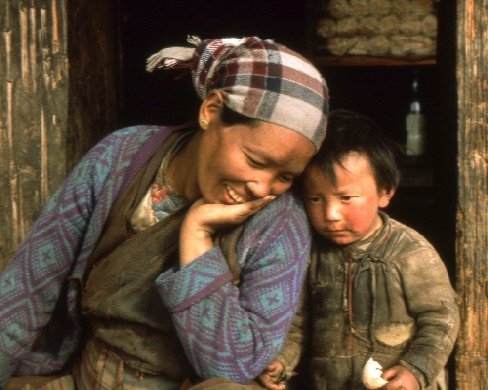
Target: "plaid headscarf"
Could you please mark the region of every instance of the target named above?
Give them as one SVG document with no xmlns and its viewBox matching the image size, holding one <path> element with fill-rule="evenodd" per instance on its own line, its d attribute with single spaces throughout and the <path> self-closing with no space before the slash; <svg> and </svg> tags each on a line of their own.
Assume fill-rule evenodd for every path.
<svg viewBox="0 0 488 390">
<path fill-rule="evenodd" d="M 168 68 L 191 67 L 194 86 L 199 97 L 203 100 L 213 88 L 221 91 L 229 108 L 245 116 L 265 121 L 297 131 L 313 142 L 317 150 L 325 137 L 328 106 L 328 93 L 326 84 L 319 71 L 307 60 L 299 54 L 272 40 L 263 40 L 256 37 L 249 37 L 241 39 L 212 39 L 201 41 L 197 38 L 190 37 L 189 42 L 194 43 L 197 48 L 167 48 L 149 58 L 147 68 L 149 72 L 157 67 Z"/>
</svg>

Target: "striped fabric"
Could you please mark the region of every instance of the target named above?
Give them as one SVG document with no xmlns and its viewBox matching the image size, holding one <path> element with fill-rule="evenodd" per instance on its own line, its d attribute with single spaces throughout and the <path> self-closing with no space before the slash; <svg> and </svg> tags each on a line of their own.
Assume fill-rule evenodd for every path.
<svg viewBox="0 0 488 390">
<path fill-rule="evenodd" d="M 209 389 L 214 390 L 261 390 L 266 388 L 261 386 L 255 381 L 248 384 L 242 384 L 236 383 L 226 379 L 220 378 L 211 378 L 186 389 L 180 389 L 183 390 L 205 390 Z"/>
<path fill-rule="evenodd" d="M 74 380 L 72 375 L 63 375 L 65 376 L 55 377 L 49 376 L 47 377 L 37 376 L 17 377 L 10 380 L 3 390 L 76 390 Z"/>
<path fill-rule="evenodd" d="M 181 387 L 181 383 L 173 381 L 165 377 L 143 374 L 133 370 L 125 364 L 115 353 L 94 340 L 90 338 L 83 353 L 82 361 L 74 370 L 79 390 L 179 390 Z"/>
</svg>

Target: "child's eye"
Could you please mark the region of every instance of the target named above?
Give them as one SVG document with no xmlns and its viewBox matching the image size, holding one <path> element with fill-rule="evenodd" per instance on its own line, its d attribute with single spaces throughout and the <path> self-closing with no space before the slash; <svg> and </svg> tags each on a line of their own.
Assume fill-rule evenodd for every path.
<svg viewBox="0 0 488 390">
<path fill-rule="evenodd" d="M 321 198 L 317 196 L 315 197 L 310 197 L 309 200 L 311 203 L 319 203 L 321 200 Z"/>
<path fill-rule="evenodd" d="M 353 199 L 355 197 L 353 196 L 342 196 L 340 197 L 342 201 L 349 201 Z"/>
</svg>

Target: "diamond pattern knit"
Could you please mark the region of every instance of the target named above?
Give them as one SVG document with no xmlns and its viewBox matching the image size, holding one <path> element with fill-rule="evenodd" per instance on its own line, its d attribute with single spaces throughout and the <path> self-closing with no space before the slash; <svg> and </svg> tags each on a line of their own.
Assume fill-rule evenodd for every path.
<svg viewBox="0 0 488 390">
<path fill-rule="evenodd" d="M 103 140 L 87 154 L 46 206 L 41 215 L 0 276 L 0 388 L 14 372 L 19 375 L 35 375 L 51 373 L 64 365 L 80 345 L 81 314 L 77 303 L 80 299 L 76 281 L 81 279 L 88 258 L 96 245 L 111 206 L 120 192 L 154 153 L 164 139 L 175 128 L 148 126 L 138 126 L 117 131 Z M 189 359 L 201 377 L 219 376 L 242 382 L 248 382 L 259 373 L 280 349 L 295 310 L 303 273 L 310 246 L 309 226 L 301 204 L 293 195 L 285 193 L 246 222 L 246 227 L 238 245 L 238 255 L 242 270 L 240 287 L 233 286 L 232 276 L 218 246 L 178 271 L 169 271 L 160 275 L 156 282 L 165 305 L 173 314 L 173 319 Z M 40 350 L 32 352 L 32 346 L 42 328 L 47 324 L 58 299 L 66 304 L 68 314 L 61 329 L 49 339 L 49 343 Z"/>
</svg>

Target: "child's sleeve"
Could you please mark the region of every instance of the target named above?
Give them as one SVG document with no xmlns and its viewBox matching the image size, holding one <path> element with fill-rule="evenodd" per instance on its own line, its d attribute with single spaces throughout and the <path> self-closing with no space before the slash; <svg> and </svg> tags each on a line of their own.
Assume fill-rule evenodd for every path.
<svg viewBox="0 0 488 390">
<path fill-rule="evenodd" d="M 282 375 L 283 379 L 288 379 L 297 373 L 293 372 L 304 354 L 309 334 L 307 326 L 309 314 L 308 311 L 308 291 L 305 283 L 298 304 L 298 307 L 289 329 L 288 333 L 281 350 L 278 354 L 275 359 L 279 361 L 283 366 L 284 370 Z"/>
<path fill-rule="evenodd" d="M 451 285 L 445 265 L 432 247 L 427 245 L 417 245 L 415 249 L 409 253 L 402 267 L 401 275 L 404 285 L 404 291 L 409 311 L 416 322 L 416 333 L 406 352 L 402 357 L 401 363 L 415 374 L 421 383 L 425 381 L 427 386 L 432 383 L 446 364 L 455 342 L 459 327 L 459 313 L 456 298 L 456 294 Z M 423 379 L 419 373 L 423 374 Z"/>
</svg>

